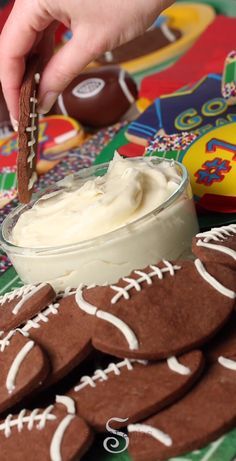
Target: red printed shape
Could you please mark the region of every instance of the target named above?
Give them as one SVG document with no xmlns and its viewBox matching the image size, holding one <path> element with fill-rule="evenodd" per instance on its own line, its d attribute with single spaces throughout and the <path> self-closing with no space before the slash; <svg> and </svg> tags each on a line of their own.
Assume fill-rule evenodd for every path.
<svg viewBox="0 0 236 461">
<path fill-rule="evenodd" d="M 197 81 L 204 75 L 211 73 L 222 73 L 224 65 L 225 58 L 227 54 L 235 45 L 235 37 L 236 19 L 219 15 L 201 36 L 193 47 L 171 68 L 163 72 L 151 75 L 143 79 L 140 91 L 140 97 L 144 97 L 153 100 L 163 94 L 169 94 L 186 85 Z"/>
</svg>

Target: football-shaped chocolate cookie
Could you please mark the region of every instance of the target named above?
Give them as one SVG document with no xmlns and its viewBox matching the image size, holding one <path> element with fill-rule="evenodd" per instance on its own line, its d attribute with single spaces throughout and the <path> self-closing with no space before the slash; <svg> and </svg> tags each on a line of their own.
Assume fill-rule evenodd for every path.
<svg viewBox="0 0 236 461">
<path fill-rule="evenodd" d="M 83 376 L 77 386 L 69 394 L 76 403 L 78 412 L 88 423 L 98 431 L 105 431 L 107 422 L 115 417 L 121 420 L 115 424 L 116 429 L 149 416 L 183 396 L 200 374 L 202 370 L 204 361 L 201 351 L 193 351 L 177 359 L 173 356 L 167 361 L 155 363 L 125 359 L 118 363 L 111 363 L 104 369 L 97 369 L 93 376 Z"/>
<path fill-rule="evenodd" d="M 141 271 L 133 271 L 129 277 L 122 278 L 116 285 L 83 289 L 78 289 L 75 297 L 79 308 L 86 313 L 88 317 L 93 316 L 96 320 L 95 328 L 92 341 L 95 348 L 102 351 L 116 356 L 151 360 L 160 359 L 185 352 L 205 343 L 225 324 L 233 310 L 235 301 L 236 273 L 227 267 L 213 263 L 203 264 L 198 258 L 195 262 L 190 261 L 170 262 L 165 261 L 155 266 L 151 266 Z"/>
<path fill-rule="evenodd" d="M 37 285 L 26 285 L 0 297 L 0 332 L 2 331 L 6 332 L 10 330 L 19 327 L 24 322 L 32 318 L 52 302 L 56 298 L 56 293 L 50 284 L 46 283 L 42 283 Z"/>
<path fill-rule="evenodd" d="M 119 67 L 113 66 L 99 68 L 82 73 L 75 79 L 59 97 L 57 103 L 52 109 L 52 113 L 57 113 L 70 116 L 74 118 L 84 125 L 94 127 L 101 127 L 110 125 L 119 121 L 122 116 L 126 113 L 137 97 L 137 89 L 136 84 L 130 75 L 125 71 Z"/>
<path fill-rule="evenodd" d="M 206 356 L 208 361 L 215 362 L 219 361 L 226 364 L 228 360 L 228 366 L 233 367 L 236 371 L 236 313 L 235 310 L 231 317 L 230 322 L 227 322 L 226 326 L 214 337 L 210 344 L 206 345 L 204 349 L 204 353 Z"/>
<path fill-rule="evenodd" d="M 236 418 L 236 401 L 235 397 L 236 387 L 236 366 L 235 339 L 236 327 L 233 334 L 228 339 L 222 330 L 221 345 L 217 345 L 214 353 L 215 343 L 209 344 L 211 363 L 196 386 L 179 401 L 153 417 L 136 424 L 128 426 L 130 441 L 129 450 L 133 461 L 148 461 L 165 460 L 202 447 L 216 439 L 235 426 Z M 228 344 L 224 348 L 224 338 Z"/>
<path fill-rule="evenodd" d="M 75 407 L 73 401 L 67 397 L 62 396 L 56 399 L 58 403 L 42 409 L 37 408 L 30 412 L 24 409 L 17 415 L 8 415 L 4 421 L 0 421 L 0 433 L 1 461 L 24 461 L 28 460 L 41 461 L 73 461 L 81 458 L 91 444 L 93 437 L 91 430 L 84 421 L 75 414 Z"/>
<path fill-rule="evenodd" d="M 4 336 L 0 341 L 0 413 L 11 407 L 25 397 L 29 395 L 43 382 L 47 375 L 49 370 L 49 366 L 47 358 L 38 345 L 33 341 L 24 337 L 23 335 L 16 331 L 13 331 Z"/>
<path fill-rule="evenodd" d="M 88 356 L 92 348 L 91 341 L 94 319 L 88 319 L 87 315 L 79 309 L 75 301 L 74 295 L 63 297 L 59 302 L 50 305 L 33 319 L 28 321 L 22 329 L 23 334 L 27 335 L 39 344 L 46 353 L 49 358 L 51 365 L 51 372 L 45 384 L 47 387 L 62 378 Z"/>
<path fill-rule="evenodd" d="M 27 61 L 26 70 L 21 89 L 20 94 L 19 119 L 18 140 L 18 147 L 19 151 L 17 159 L 17 168 L 18 194 L 20 202 L 25 203 L 29 202 L 33 191 L 33 187 L 37 179 L 36 168 L 38 137 L 38 116 L 36 108 L 37 104 L 37 95 L 39 80 L 39 59 L 37 55 L 34 55 Z"/>
<path fill-rule="evenodd" d="M 203 261 L 210 261 L 219 263 L 227 265 L 232 268 L 236 270 L 236 224 L 231 224 L 231 225 L 219 227 L 220 228 L 213 228 L 209 231 L 197 234 L 193 241 L 192 249 L 193 253 Z"/>
<path fill-rule="evenodd" d="M 126 43 L 118 47 L 111 51 L 106 52 L 102 56 L 97 59 L 98 62 L 104 65 L 118 64 L 123 62 L 128 61 L 139 58 L 153 52 L 157 51 L 174 42 L 180 38 L 181 34 L 180 30 L 170 28 L 166 23 L 164 27 L 157 27 L 149 28 L 145 33 Z"/>
</svg>

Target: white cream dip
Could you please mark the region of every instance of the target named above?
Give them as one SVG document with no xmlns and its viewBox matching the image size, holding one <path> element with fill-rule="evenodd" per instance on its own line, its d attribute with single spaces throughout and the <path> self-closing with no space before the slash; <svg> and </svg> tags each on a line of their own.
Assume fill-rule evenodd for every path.
<svg viewBox="0 0 236 461">
<path fill-rule="evenodd" d="M 97 177 L 85 182 L 82 187 L 73 187 L 72 181 L 72 189 L 62 191 L 58 194 L 46 196 L 42 199 L 36 202 L 32 208 L 21 215 L 12 232 L 12 241 L 15 245 L 33 248 L 52 247 L 77 243 L 86 240 L 105 234 L 130 223 L 142 217 L 156 208 L 169 198 L 178 187 L 179 178 L 174 167 L 164 168 L 162 166 L 156 167 L 150 162 L 144 162 L 138 159 L 135 163 L 116 154 L 106 174 L 101 177 Z"/>
<path fill-rule="evenodd" d="M 93 284 L 116 283 L 120 277 L 128 276 L 132 270 L 141 269 L 151 264 L 155 264 L 163 258 L 171 260 L 190 253 L 192 237 L 197 233 L 198 227 L 191 189 L 185 167 L 175 162 L 152 158 L 121 159 L 117 154 L 105 174 L 106 167 L 102 165 L 86 169 L 59 182 L 63 186 L 63 190 L 49 193 L 36 200 L 31 209 L 23 207 L 17 223 L 13 215 L 14 228 L 10 225 L 9 245 L 3 245 L 22 280 L 26 283 L 50 281 L 56 289 L 64 289 L 68 287 L 77 287 L 80 283 Z"/>
</svg>

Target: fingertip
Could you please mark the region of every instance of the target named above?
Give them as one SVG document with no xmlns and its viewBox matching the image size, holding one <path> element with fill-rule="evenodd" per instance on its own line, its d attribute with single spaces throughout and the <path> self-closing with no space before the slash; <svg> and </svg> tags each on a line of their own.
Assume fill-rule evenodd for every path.
<svg viewBox="0 0 236 461">
<path fill-rule="evenodd" d="M 14 131 L 17 132 L 18 132 L 19 124 L 18 120 L 15 119 L 11 113 L 9 113 L 10 120 Z"/>
<path fill-rule="evenodd" d="M 49 112 L 49 111 L 55 102 L 58 96 L 58 93 L 53 91 L 48 91 L 50 92 L 46 92 L 39 100 L 37 111 L 39 114 L 43 114 L 43 115 Z"/>
<path fill-rule="evenodd" d="M 47 64 L 43 71 L 41 78 L 39 92 L 39 99 L 38 112 L 41 114 L 45 114 L 51 109 L 57 98 L 71 82 L 86 66 L 92 59 L 91 53 L 87 51 L 83 41 L 76 40 L 72 39 L 53 55 Z"/>
<path fill-rule="evenodd" d="M 18 121 L 19 119 L 19 108 L 20 88 L 25 69 L 25 64 L 24 59 L 16 59 L 8 57 L 4 59 L 4 65 L 1 69 L 0 75 L 3 94 L 10 114 L 13 120 Z M 2 60 L 5 57 L 1 55 Z"/>
<path fill-rule="evenodd" d="M 20 89 L 5 88 L 2 84 L 2 89 L 4 97 L 9 113 L 9 117 L 12 124 L 14 130 L 16 130 L 18 121 L 19 121 L 19 105 Z"/>
</svg>

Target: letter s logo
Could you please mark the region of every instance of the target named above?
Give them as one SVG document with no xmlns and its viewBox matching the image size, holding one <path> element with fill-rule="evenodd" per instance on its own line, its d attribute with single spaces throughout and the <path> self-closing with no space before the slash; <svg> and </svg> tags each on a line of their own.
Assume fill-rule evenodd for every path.
<svg viewBox="0 0 236 461">
<path fill-rule="evenodd" d="M 109 424 L 113 421 L 117 422 L 121 423 L 120 422 L 124 423 L 128 421 L 128 418 L 125 419 L 115 418 L 116 417 L 109 419 L 106 424 L 106 430 L 112 434 L 119 436 L 123 438 L 125 442 L 125 445 L 122 449 L 118 450 L 115 449 L 119 448 L 120 442 L 116 437 L 108 437 L 104 440 L 103 445 L 106 451 L 107 451 L 114 454 L 118 454 L 124 452 L 127 448 L 129 444 L 129 439 L 127 434 L 116 430 L 111 428 Z M 110 444 L 111 448 L 108 447 L 108 444 Z"/>
</svg>

